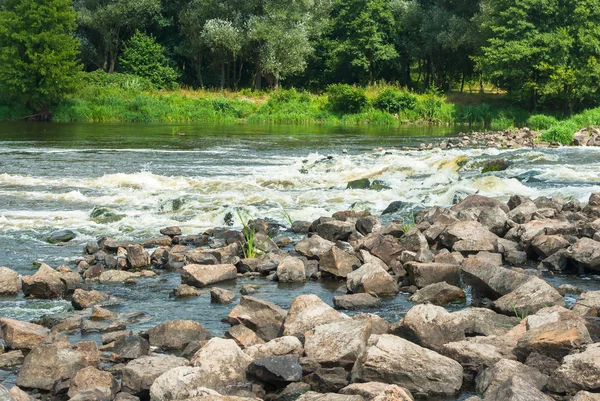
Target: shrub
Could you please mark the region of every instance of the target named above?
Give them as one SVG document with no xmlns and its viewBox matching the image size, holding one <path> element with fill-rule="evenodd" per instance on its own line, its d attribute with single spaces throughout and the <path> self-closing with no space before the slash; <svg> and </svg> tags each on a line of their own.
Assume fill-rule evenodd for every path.
<svg viewBox="0 0 600 401">
<path fill-rule="evenodd" d="M 346 84 L 335 84 L 329 86 L 327 90 L 328 101 L 330 109 L 336 112 L 347 113 L 359 113 L 367 109 L 369 105 L 369 101 L 364 90 L 360 88 L 353 87 Z"/>
<path fill-rule="evenodd" d="M 390 113 L 399 113 L 406 110 L 412 110 L 415 108 L 417 100 L 416 96 L 408 92 L 396 90 L 392 88 L 385 88 L 378 94 L 373 103 L 375 108 L 386 111 Z"/>
<path fill-rule="evenodd" d="M 540 138 L 541 141 L 548 142 L 558 142 L 564 145 L 569 145 L 573 141 L 574 133 L 577 131 L 578 127 L 574 122 L 570 121 L 564 121 L 556 124 L 544 131 Z"/>
<path fill-rule="evenodd" d="M 176 87 L 176 81 L 179 75 L 172 66 L 170 60 L 165 56 L 163 46 L 156 42 L 155 38 L 137 31 L 134 35 L 126 44 L 120 59 L 121 68 L 124 72 L 148 79 L 158 88 L 166 88 L 168 89 Z"/>
<path fill-rule="evenodd" d="M 102 70 L 97 70 L 89 73 L 84 73 L 84 82 L 89 86 L 94 86 L 103 88 L 106 87 L 112 87 L 139 92 L 140 91 L 145 91 L 154 89 L 152 82 L 147 78 L 129 74 L 121 73 L 112 73 L 110 74 Z"/>
<path fill-rule="evenodd" d="M 529 128 L 539 131 L 548 129 L 552 126 L 558 123 L 558 121 L 555 117 L 542 114 L 537 114 L 529 117 L 526 123 Z"/>
<path fill-rule="evenodd" d="M 513 119 L 506 117 L 497 117 L 492 119 L 490 124 L 489 125 L 492 130 L 503 130 L 511 128 L 515 125 Z"/>
</svg>

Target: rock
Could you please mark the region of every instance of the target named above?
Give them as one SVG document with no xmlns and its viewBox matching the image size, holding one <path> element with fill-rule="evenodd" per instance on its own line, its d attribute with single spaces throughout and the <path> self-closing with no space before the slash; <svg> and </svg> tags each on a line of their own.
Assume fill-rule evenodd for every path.
<svg viewBox="0 0 600 401">
<path fill-rule="evenodd" d="M 545 307 L 556 306 L 565 306 L 565 300 L 556 289 L 542 279 L 535 277 L 530 277 L 529 280 L 511 292 L 494 301 L 493 307 L 497 312 L 512 315 L 516 313 L 523 314 L 535 313 L 539 310 Z"/>
<path fill-rule="evenodd" d="M 346 189 L 369 189 L 371 185 L 370 179 L 366 178 L 361 178 L 363 179 L 359 179 L 348 182 Z"/>
<path fill-rule="evenodd" d="M 248 373 L 262 381 L 270 383 L 276 383 L 294 382 L 299 381 L 302 377 L 302 368 L 299 363 L 299 359 L 297 355 L 286 355 L 282 356 L 274 356 L 256 360 L 252 362 L 248 368 Z"/>
<path fill-rule="evenodd" d="M 571 244 L 561 236 L 557 235 L 539 235 L 532 240 L 531 245 L 533 250 L 540 258 L 544 259 L 554 254 L 559 250 L 568 248 Z"/>
<path fill-rule="evenodd" d="M 306 271 L 305 266 L 301 259 L 293 257 L 285 257 L 279 264 L 277 268 L 277 277 L 279 282 L 288 283 L 301 283 L 306 282 Z"/>
<path fill-rule="evenodd" d="M 106 345 L 107 344 L 111 343 L 118 340 L 118 339 L 129 336 L 134 334 L 131 330 L 122 330 L 124 331 L 120 331 L 110 332 L 102 335 L 101 340 L 102 344 Z"/>
<path fill-rule="evenodd" d="M 4 386 L 0 385 L 0 399 L 4 401 L 15 401 L 15 400 L 11 394 L 9 392 Z"/>
<path fill-rule="evenodd" d="M 98 367 L 101 356 L 101 352 L 98 349 L 98 345 L 96 341 L 86 341 L 77 343 L 74 347 L 76 351 L 80 352 L 84 357 L 88 366 Z"/>
<path fill-rule="evenodd" d="M 72 379 L 79 370 L 83 369 L 86 365 L 86 361 L 83 354 L 73 349 L 73 348 L 66 338 L 57 338 L 54 342 L 50 343 L 45 341 L 34 347 L 26 357 L 17 377 L 16 383 L 19 387 L 49 391 L 53 389 L 54 384 L 58 380 Z"/>
<path fill-rule="evenodd" d="M 66 242 L 68 242 L 76 238 L 77 236 L 73 231 L 69 230 L 62 230 L 51 233 L 47 240 L 48 243 L 55 244 Z"/>
<path fill-rule="evenodd" d="M 367 235 L 373 232 L 378 231 L 381 227 L 381 221 L 379 217 L 375 216 L 366 216 L 359 218 L 356 222 L 355 227 L 356 231 L 357 231 L 363 235 Z"/>
<path fill-rule="evenodd" d="M 139 401 L 141 400 L 137 397 L 128 393 L 121 392 L 115 397 L 114 401 Z"/>
<path fill-rule="evenodd" d="M 264 340 L 257 336 L 255 332 L 245 326 L 241 325 L 236 325 L 229 328 L 227 332 L 224 334 L 224 338 L 232 339 L 242 348 L 246 348 L 255 345 L 264 343 Z"/>
<path fill-rule="evenodd" d="M 150 346 L 166 349 L 173 349 L 180 350 L 186 347 L 191 341 L 202 341 L 209 340 L 211 336 L 210 332 L 201 324 L 197 322 L 189 320 L 173 320 L 164 322 L 147 331 Z"/>
<path fill-rule="evenodd" d="M 597 392 L 600 390 L 600 344 L 591 344 L 582 352 L 569 355 L 565 357 L 561 366 L 553 373 L 548 382 L 548 387 L 551 392 L 561 393 L 574 394 L 581 390 Z"/>
<path fill-rule="evenodd" d="M 530 386 L 540 390 L 544 388 L 549 378 L 537 370 L 521 363 L 517 361 L 505 359 L 501 359 L 492 365 L 484 368 L 476 378 L 476 390 L 480 393 L 486 393 L 493 392 L 496 387 L 500 386 L 507 380 L 515 376 L 527 382 Z"/>
<path fill-rule="evenodd" d="M 257 292 L 257 287 L 247 284 L 243 284 L 240 290 L 240 293 L 243 295 L 251 295 Z"/>
<path fill-rule="evenodd" d="M 506 158 L 499 158 L 495 159 L 485 160 L 481 173 L 484 174 L 488 172 L 492 172 L 503 171 L 509 168 L 510 164 L 509 160 Z"/>
<path fill-rule="evenodd" d="M 210 284 L 228 280 L 235 280 L 237 277 L 237 270 L 235 266 L 231 264 L 211 265 L 204 265 L 192 264 L 190 265 L 184 266 L 181 272 L 181 277 L 182 283 L 201 288 Z"/>
<path fill-rule="evenodd" d="M 306 238 L 302 240 L 296 244 L 295 249 L 300 255 L 305 256 L 309 258 L 319 258 L 333 247 L 336 244 L 323 238 L 318 235 L 313 235 L 313 236 Z"/>
<path fill-rule="evenodd" d="M 22 285 L 21 280 L 18 273 L 6 267 L 0 267 L 0 295 L 12 295 L 16 294 L 21 291 Z"/>
<path fill-rule="evenodd" d="M 175 226 L 170 226 L 160 230 L 160 234 L 165 235 L 171 237 L 182 235 L 182 231 L 179 227 Z"/>
<path fill-rule="evenodd" d="M 31 276 L 24 276 L 22 279 L 22 290 L 25 296 L 28 297 L 42 299 L 49 299 L 62 297 L 66 293 L 67 287 L 65 283 L 61 278 L 61 273 L 59 273 L 46 264 L 42 264 L 36 273 Z"/>
<path fill-rule="evenodd" d="M 18 387 L 14 386 L 10 389 L 9 393 L 15 401 L 35 401 L 33 397 L 31 397 L 25 392 Z M 10 398 L 6 401 L 11 401 Z M 2 394 L 0 392 L 0 399 Z"/>
<path fill-rule="evenodd" d="M 117 360 L 133 360 L 148 355 L 150 347 L 147 340 L 137 335 L 130 334 L 126 336 L 120 336 L 115 339 L 112 351 Z"/>
<path fill-rule="evenodd" d="M 8 318 L 0 318 L 0 329 L 2 333 L 2 337 L 9 349 L 31 349 L 38 345 L 48 334 L 49 330 L 42 326 L 35 324 L 16 320 Z"/>
<path fill-rule="evenodd" d="M 101 264 L 96 264 L 92 266 L 91 266 L 84 271 L 83 276 L 82 276 L 84 280 L 92 280 L 100 277 L 100 276 L 105 270 L 103 265 Z"/>
<path fill-rule="evenodd" d="M 307 357 L 318 362 L 323 366 L 350 366 L 354 364 L 359 354 L 363 351 L 372 332 L 371 324 L 367 321 L 346 320 L 337 322 L 317 326 L 312 330 L 306 333 L 305 346 L 305 353 Z"/>
<path fill-rule="evenodd" d="M 559 361 L 573 350 L 579 349 L 592 342 L 588 331 L 584 322 L 573 320 L 567 320 L 563 321 L 556 321 L 540 325 L 539 327 L 531 328 L 520 338 L 513 352 L 523 362 L 533 352 L 548 356 Z"/>
<path fill-rule="evenodd" d="M 298 355 L 302 355 L 303 351 L 302 344 L 298 338 L 293 336 L 282 336 L 265 343 L 248 347 L 243 351 L 253 360 L 274 356 L 291 355 L 289 354 Z"/>
<path fill-rule="evenodd" d="M 320 393 L 312 391 L 308 391 L 299 397 L 296 401 L 365 401 L 362 397 L 355 395 L 346 395 L 331 393 Z"/>
<path fill-rule="evenodd" d="M 317 225 L 316 230 L 317 234 L 324 239 L 330 241 L 334 241 L 334 242 L 339 240 L 346 241 L 350 235 L 354 232 L 355 226 L 355 222 L 346 221 L 332 220 L 330 221 L 326 221 L 322 223 Z"/>
<path fill-rule="evenodd" d="M 600 242 L 585 237 L 580 239 L 568 249 L 570 259 L 572 260 L 580 266 L 584 268 L 596 271 L 600 271 Z"/>
<path fill-rule="evenodd" d="M 185 284 L 182 284 L 173 290 L 169 295 L 169 297 L 176 298 L 182 298 L 200 296 L 201 294 L 196 288 Z"/>
<path fill-rule="evenodd" d="M 256 335 L 265 341 L 269 341 L 275 338 L 279 335 L 282 325 L 287 314 L 286 311 L 272 303 L 252 296 L 242 296 L 239 304 L 232 310 L 228 316 L 229 323 L 233 325 L 238 324 L 242 324 L 256 333 Z"/>
<path fill-rule="evenodd" d="M 203 386 L 203 380 L 200 374 L 201 370 L 198 368 L 186 366 L 180 366 L 169 370 L 162 374 L 155 380 L 150 389 L 150 401 L 195 400 L 204 398 L 208 395 L 216 396 L 220 396 L 219 392 Z"/>
<path fill-rule="evenodd" d="M 337 392 L 348 385 L 348 374 L 345 369 L 341 367 L 325 368 L 320 367 L 316 362 L 312 361 L 316 366 L 316 369 L 309 369 L 307 371 L 307 364 L 310 360 L 306 358 L 303 365 L 303 369 L 307 372 L 313 370 L 312 372 L 304 376 L 303 381 L 309 383 L 312 390 L 322 393 L 330 393 Z"/>
<path fill-rule="evenodd" d="M 126 271 L 118 270 L 109 270 L 104 272 L 98 277 L 98 281 L 103 284 L 116 284 L 123 283 L 127 280 L 134 278 L 135 274 Z"/>
<path fill-rule="evenodd" d="M 533 215 L 537 212 L 538 208 L 532 200 L 527 200 L 522 203 L 507 213 L 507 218 L 518 224 L 523 224 L 528 222 L 532 220 Z"/>
<path fill-rule="evenodd" d="M 484 251 L 495 252 L 498 241 L 498 236 L 492 233 L 480 223 L 476 221 L 459 221 L 449 226 L 440 236 L 442 244 L 454 251 L 465 252 L 473 252 Z"/>
<path fill-rule="evenodd" d="M 24 355 L 21 350 L 12 351 L 3 353 L 0 353 L 0 370 L 11 370 L 23 364 L 24 360 Z"/>
<path fill-rule="evenodd" d="M 584 293 L 580 295 L 572 309 L 574 311 L 580 315 L 584 317 L 600 317 L 600 291 L 590 291 Z"/>
<path fill-rule="evenodd" d="M 127 263 L 130 269 L 140 269 L 150 265 L 150 255 L 145 251 L 144 247 L 140 244 L 132 244 L 127 246 Z"/>
<path fill-rule="evenodd" d="M 111 298 L 109 294 L 103 292 L 92 290 L 88 291 L 81 289 L 76 289 L 73 294 L 71 303 L 76 310 L 80 310 L 91 307 L 95 305 L 103 305 L 107 303 Z"/>
<path fill-rule="evenodd" d="M 217 338 L 213 338 L 195 354 L 191 361 L 193 366 L 199 368 L 198 374 L 202 379 L 201 385 L 215 390 L 221 393 L 226 393 L 227 387 L 239 382 L 246 380 L 246 370 L 252 361 L 250 357 L 241 350 L 236 343 L 232 340 Z"/>
<path fill-rule="evenodd" d="M 460 285 L 460 266 L 452 264 L 410 262 L 403 265 L 408 273 L 410 283 L 420 288 L 433 284 L 441 282 L 445 282 L 452 285 Z"/>
<path fill-rule="evenodd" d="M 374 263 L 366 263 L 357 270 L 347 275 L 347 280 L 346 282 L 348 290 L 353 293 L 358 293 L 363 292 L 378 296 L 383 295 L 396 295 L 399 291 L 397 284 L 394 278 L 382 268 Z"/>
<path fill-rule="evenodd" d="M 358 309 L 378 307 L 381 303 L 380 299 L 369 294 L 365 293 L 360 293 L 356 294 L 349 294 L 340 296 L 336 296 L 333 298 L 333 302 L 336 309 L 354 310 Z"/>
<path fill-rule="evenodd" d="M 411 302 L 422 303 L 428 302 L 437 305 L 442 305 L 455 302 L 465 302 L 466 298 L 465 292 L 460 288 L 449 284 L 445 282 L 439 282 L 441 283 L 431 284 L 426 286 L 419 290 L 413 295 L 409 299 Z"/>
<path fill-rule="evenodd" d="M 377 233 L 373 233 L 358 240 L 354 246 L 357 249 L 367 250 L 368 252 L 382 261 L 388 266 L 395 262 L 405 250 L 400 245 L 397 239 L 390 235 L 380 235 Z"/>
<path fill-rule="evenodd" d="M 294 382 L 289 384 L 280 392 L 277 395 L 274 399 L 274 401 L 295 401 L 303 394 L 310 390 L 310 386 L 308 383 L 298 382 Z"/>
<path fill-rule="evenodd" d="M 580 391 L 570 400 L 573 401 L 600 401 L 600 394 L 596 394 L 585 391 Z"/>
<path fill-rule="evenodd" d="M 467 259 L 463 262 L 462 269 L 462 276 L 465 284 L 472 286 L 473 298 L 488 298 L 494 300 L 507 294 L 513 291 L 530 279 L 530 277 L 522 273 L 507 269 L 502 267 L 486 264 L 476 259 Z"/>
<path fill-rule="evenodd" d="M 103 308 L 99 306 L 93 306 L 91 311 L 90 318 L 92 320 L 109 320 L 117 318 L 117 314 L 113 312 Z"/>
<path fill-rule="evenodd" d="M 320 257 L 319 264 L 319 269 L 335 276 L 345 278 L 350 273 L 361 265 L 360 261 L 357 257 L 346 252 L 335 246 Z"/>
<path fill-rule="evenodd" d="M 340 390 L 340 394 L 349 395 L 356 395 L 360 396 L 365 400 L 373 400 L 377 399 L 379 401 L 413 401 L 413 398 L 411 394 L 407 389 L 394 385 L 390 385 L 385 383 L 373 382 L 368 382 L 366 383 L 353 383 Z"/>
<path fill-rule="evenodd" d="M 553 401 L 553 399 L 532 386 L 529 382 L 518 376 L 513 376 L 492 390 L 486 393 L 483 401 Z"/>
<path fill-rule="evenodd" d="M 288 336 L 292 335 L 297 337 L 303 339 L 306 332 L 321 324 L 331 323 L 344 320 L 350 318 L 340 313 L 326 304 L 316 295 L 310 294 L 308 295 L 301 295 L 295 298 L 292 302 L 289 310 L 283 324 L 283 335 Z"/>
<path fill-rule="evenodd" d="M 497 207 L 501 208 L 504 212 L 508 213 L 509 209 L 507 205 L 501 202 L 496 199 L 483 196 L 479 195 L 469 195 L 464 199 L 460 202 L 454 205 L 451 210 L 456 212 L 489 209 L 487 208 Z"/>
<path fill-rule="evenodd" d="M 108 400 L 112 400 L 115 396 L 119 388 L 117 382 L 111 373 L 102 371 L 90 366 L 82 369 L 77 372 L 71 381 L 71 385 L 68 391 L 68 395 L 71 399 L 78 394 L 87 390 L 99 390 Z"/>
<path fill-rule="evenodd" d="M 134 394 L 139 394 L 150 389 L 155 380 L 164 373 L 174 368 L 181 366 L 188 366 L 188 360 L 170 355 L 158 355 L 144 356 L 137 359 L 130 361 L 127 365 L 122 368 L 122 390 Z"/>
<path fill-rule="evenodd" d="M 211 299 L 211 303 L 224 304 L 232 302 L 235 298 L 235 294 L 232 291 L 216 287 L 210 289 L 210 293 Z"/>
<path fill-rule="evenodd" d="M 310 231 L 311 225 L 313 223 L 306 221 L 293 221 L 291 228 L 291 232 L 298 234 L 306 234 Z"/>
<path fill-rule="evenodd" d="M 125 324 L 119 321 L 114 321 L 110 322 L 104 321 L 94 321 L 87 319 L 82 319 L 80 322 L 81 333 L 84 334 L 115 331 L 125 330 L 126 327 Z"/>
<path fill-rule="evenodd" d="M 396 336 L 384 334 L 370 339 L 367 347 L 359 357 L 352 370 L 352 382 L 377 381 L 393 384 L 403 387 L 414 393 L 423 393 L 429 396 L 443 396 L 456 394 L 462 386 L 462 380 L 463 370 L 460 364 L 433 351 L 424 348 Z"/>
</svg>

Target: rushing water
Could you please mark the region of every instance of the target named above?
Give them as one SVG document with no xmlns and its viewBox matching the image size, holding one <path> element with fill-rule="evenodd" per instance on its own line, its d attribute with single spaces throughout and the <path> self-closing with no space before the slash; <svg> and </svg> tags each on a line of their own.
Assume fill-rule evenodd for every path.
<svg viewBox="0 0 600 401">
<path fill-rule="evenodd" d="M 457 134 L 457 128 L 308 127 L 229 125 L 45 125 L 0 123 L 0 263 L 26 275 L 35 272 L 32 262 L 40 259 L 53 266 L 70 262 L 81 254 L 83 244 L 101 235 L 140 240 L 157 235 L 160 228 L 170 225 L 179 225 L 186 234 L 200 233 L 204 229 L 222 225 L 227 214 L 241 208 L 246 216 L 274 218 L 285 224 L 287 213 L 294 219 L 309 220 L 347 208 L 365 209 L 378 214 L 392 201 L 405 201 L 414 207 L 452 204 L 454 199 L 476 192 L 505 200 L 513 194 L 575 198 L 585 201 L 591 192 L 600 191 L 600 150 L 591 148 L 496 150 L 403 151 L 402 147 L 431 141 L 440 136 Z M 145 279 L 135 286 L 96 286 L 119 297 L 124 302 L 112 308 L 118 312 L 144 311 L 149 315 L 131 329 L 146 329 L 161 321 L 177 318 L 194 319 L 203 323 L 215 334 L 222 334 L 228 327 L 220 322 L 233 306 L 211 305 L 207 291 L 195 299 L 170 300 L 167 293 L 179 284 L 178 274 L 164 274 L 158 279 Z M 314 292 L 329 304 L 334 294 L 343 293 L 345 283 L 335 282 L 279 287 L 274 283 L 256 279 L 258 295 L 287 308 L 295 295 Z M 29 320 L 48 314 L 68 311 L 71 305 L 65 301 L 28 300 L 15 297 L 0 299 L 0 315 Z M 405 294 L 386 301 L 378 313 L 390 321 L 399 319 L 411 306 Z M 77 233 L 76 246 L 49 245 L 44 239 L 58 229 L 71 229 Z M 348 182 L 359 178 L 380 179 L 390 188 L 381 191 L 345 189 Z M 507 157 L 512 163 L 509 170 L 481 175 L 481 163 L 488 158 Z M 93 220 L 89 215 L 95 207 L 106 207 L 123 216 L 119 221 L 104 223 Z M 598 286 L 598 280 L 590 278 L 575 282 L 585 287 Z M 247 281 L 239 280 L 234 290 Z"/>
</svg>

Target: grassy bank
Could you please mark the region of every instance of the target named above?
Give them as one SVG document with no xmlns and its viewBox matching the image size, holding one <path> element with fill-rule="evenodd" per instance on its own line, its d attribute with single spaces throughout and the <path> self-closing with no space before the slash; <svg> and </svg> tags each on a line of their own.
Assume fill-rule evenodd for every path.
<svg viewBox="0 0 600 401">
<path fill-rule="evenodd" d="M 490 99 L 475 95 L 460 103 L 455 103 L 444 95 L 435 93 L 414 94 L 392 86 L 375 86 L 364 89 L 341 85 L 333 85 L 323 93 L 316 94 L 292 89 L 267 92 L 244 90 L 236 92 L 221 91 L 183 90 L 162 91 L 154 90 L 148 82 L 138 77 L 121 74 L 87 73 L 81 90 L 51 110 L 55 122 L 227 122 L 242 121 L 266 123 L 307 124 L 377 124 L 396 125 L 405 123 L 462 124 L 484 125 L 493 129 L 502 129 L 523 124 L 529 116 L 524 110 Z M 0 120 L 16 120 L 32 114 L 26 108 L 0 103 Z"/>
<path fill-rule="evenodd" d="M 558 142 L 564 145 L 568 145 L 572 143 L 575 133 L 581 129 L 594 126 L 600 126 L 600 108 L 593 108 L 572 116 L 570 118 L 558 121 L 555 117 L 541 114 L 531 116 L 528 120 L 527 124 L 530 128 L 542 131 L 540 138 L 541 141 L 550 142 Z"/>
</svg>

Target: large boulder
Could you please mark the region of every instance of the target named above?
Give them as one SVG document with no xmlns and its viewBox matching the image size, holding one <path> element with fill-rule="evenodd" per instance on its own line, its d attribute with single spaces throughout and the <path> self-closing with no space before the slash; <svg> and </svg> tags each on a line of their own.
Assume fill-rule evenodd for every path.
<svg viewBox="0 0 600 401">
<path fill-rule="evenodd" d="M 282 336 L 284 337 L 279 337 L 263 344 L 259 344 L 248 347 L 243 351 L 254 360 L 274 356 L 280 356 L 293 354 L 294 355 L 303 355 L 303 348 L 302 344 L 298 338 L 294 336 Z"/>
<path fill-rule="evenodd" d="M 224 335 L 224 338 L 232 339 L 243 349 L 254 345 L 266 343 L 264 340 L 257 336 L 255 332 L 243 325 L 239 324 L 230 327 Z"/>
<path fill-rule="evenodd" d="M 600 291 L 590 291 L 584 293 L 580 295 L 572 309 L 572 310 L 585 317 L 600 317 Z"/>
<path fill-rule="evenodd" d="M 286 283 L 301 283 L 306 282 L 306 269 L 303 261 L 299 258 L 288 256 L 282 260 L 279 264 L 277 268 L 277 278 L 279 282 Z"/>
<path fill-rule="evenodd" d="M 6 267 L 0 267 L 0 295 L 12 295 L 16 294 L 21 291 L 22 285 L 21 279 L 18 273 Z"/>
<path fill-rule="evenodd" d="M 408 299 L 412 302 L 421 303 L 428 302 L 437 305 L 442 305 L 455 302 L 464 302 L 466 299 L 466 294 L 461 288 L 451 285 L 446 282 L 441 282 L 428 285 L 419 290 Z"/>
<path fill-rule="evenodd" d="M 222 304 L 226 304 L 231 302 L 235 299 L 235 295 L 232 291 L 225 289 L 215 287 L 210 289 L 210 293 L 211 299 L 211 303 Z"/>
<path fill-rule="evenodd" d="M 323 366 L 350 366 L 355 363 L 358 356 L 365 348 L 368 340 L 372 333 L 372 328 L 370 322 L 357 320 L 347 320 L 318 326 L 306 333 L 305 344 L 305 353 L 307 357 L 319 363 Z"/>
<path fill-rule="evenodd" d="M 380 401 L 386 400 L 391 401 L 413 401 L 412 394 L 407 389 L 394 385 L 377 382 L 369 382 L 365 383 L 352 383 L 340 390 L 340 394 L 361 396 L 365 400 L 372 400 L 376 399 Z"/>
<path fill-rule="evenodd" d="M 176 349 L 180 350 L 186 347 L 191 341 L 202 341 L 209 340 L 211 336 L 210 332 L 201 324 L 197 322 L 189 320 L 172 320 L 160 324 L 148 330 L 147 333 L 150 345 L 165 349 Z"/>
<path fill-rule="evenodd" d="M 2 337 L 9 349 L 31 349 L 38 345 L 49 333 L 48 329 L 39 325 L 8 318 L 0 318 L 0 328 L 2 335 Z"/>
<path fill-rule="evenodd" d="M 134 394 L 141 394 L 147 392 L 158 377 L 171 369 L 181 366 L 186 366 L 190 363 L 186 359 L 169 355 L 158 355 L 145 356 L 131 361 L 122 368 L 122 389 L 127 392 Z"/>
<path fill-rule="evenodd" d="M 110 302 L 111 298 L 109 294 L 95 290 L 91 290 L 87 291 L 82 289 L 76 289 L 73 294 L 71 303 L 75 309 L 80 310 L 91 307 L 95 305 L 104 305 Z"/>
<path fill-rule="evenodd" d="M 510 359 L 514 360 L 517 358 L 512 354 L 512 350 L 516 344 L 517 340 L 508 336 L 478 336 L 474 337 L 468 337 L 464 340 L 445 344 L 441 347 L 440 353 L 460 363 L 465 371 L 465 377 L 474 378 L 481 369 L 486 366 L 491 366 L 502 359 Z"/>
<path fill-rule="evenodd" d="M 600 271 L 600 242 L 584 237 L 580 239 L 568 249 L 570 259 L 580 266 L 584 268 L 596 271 Z"/>
<path fill-rule="evenodd" d="M 336 241 L 340 240 L 345 241 L 354 232 L 355 228 L 355 223 L 348 221 L 330 220 L 317 225 L 316 230 L 317 234 L 326 240 L 332 241 Z"/>
<path fill-rule="evenodd" d="M 460 266 L 454 264 L 436 263 L 427 263 L 409 262 L 404 265 L 404 267 L 408 273 L 410 283 L 419 288 L 422 288 L 429 285 L 441 282 L 445 282 L 452 285 L 460 285 Z"/>
<path fill-rule="evenodd" d="M 339 277 L 346 278 L 349 273 L 358 268 L 361 264 L 359 259 L 355 256 L 335 246 L 320 257 L 319 264 L 319 269 L 332 275 Z"/>
<path fill-rule="evenodd" d="M 255 332 L 259 337 L 265 341 L 269 341 L 275 338 L 279 335 L 284 320 L 287 314 L 287 312 L 273 303 L 251 296 L 243 296 L 237 306 L 232 310 L 228 316 L 229 323 L 233 325 L 242 324 Z"/>
<path fill-rule="evenodd" d="M 452 206 L 451 210 L 456 212 L 467 211 L 474 211 L 483 210 L 494 207 L 498 207 L 508 214 L 509 210 L 507 205 L 496 199 L 487 197 L 480 195 L 470 195 L 458 203 Z"/>
<path fill-rule="evenodd" d="M 136 359 L 149 354 L 150 346 L 146 339 L 138 335 L 132 334 L 128 334 L 117 337 L 112 348 L 113 357 L 120 361 L 124 361 Z"/>
<path fill-rule="evenodd" d="M 65 295 L 67 289 L 67 285 L 61 278 L 61 273 L 56 271 L 46 264 L 42 264 L 34 275 L 30 276 L 24 276 L 22 279 L 22 290 L 25 296 L 33 298 L 46 299 L 59 298 Z"/>
<path fill-rule="evenodd" d="M 484 393 L 493 391 L 495 387 L 502 385 L 507 380 L 512 377 L 516 376 L 526 381 L 531 386 L 540 390 L 544 388 L 548 380 L 548 376 L 544 375 L 536 369 L 525 365 L 515 360 L 501 359 L 494 364 L 484 367 L 476 378 L 476 390 L 480 393 Z"/>
<path fill-rule="evenodd" d="M 531 383 L 519 376 L 513 376 L 501 384 L 485 394 L 484 401 L 553 401 L 553 399 L 536 388 L 531 386 Z"/>
<path fill-rule="evenodd" d="M 456 394 L 462 386 L 463 370 L 459 363 L 430 350 L 424 348 L 396 336 L 384 334 L 369 340 L 368 346 L 359 357 L 352 370 L 352 382 L 377 381 L 393 384 L 403 387 L 412 392 L 426 394 L 430 396 L 444 396 Z"/>
<path fill-rule="evenodd" d="M 292 335 L 303 339 L 306 332 L 319 325 L 350 319 L 345 315 L 337 311 L 325 303 L 318 296 L 311 294 L 298 296 L 294 299 L 291 304 L 283 325 L 283 335 L 288 336 Z"/>
<path fill-rule="evenodd" d="M 72 379 L 78 371 L 86 367 L 87 362 L 83 354 L 75 350 L 65 337 L 58 337 L 51 339 L 49 338 L 32 349 L 30 353 L 26 356 L 23 365 L 19 371 L 16 383 L 19 387 L 43 390 L 48 391 L 52 390 L 55 382 L 59 380 Z"/>
<path fill-rule="evenodd" d="M 383 295 L 396 295 L 399 291 L 396 281 L 389 273 L 380 266 L 374 263 L 366 263 L 358 269 L 347 275 L 347 287 L 350 292 L 355 293 L 363 292 L 378 296 Z"/>
<path fill-rule="evenodd" d="M 555 288 L 542 279 L 535 277 L 530 277 L 526 282 L 514 290 L 510 293 L 505 295 L 494 301 L 493 308 L 497 311 L 508 315 L 534 313 L 546 307 L 557 306 L 565 306 L 565 300 Z"/>
<path fill-rule="evenodd" d="M 596 393 L 592 393 L 585 391 L 580 391 L 570 400 L 573 401 L 600 401 L 600 394 Z"/>
<path fill-rule="evenodd" d="M 180 366 L 168 370 L 159 376 L 153 383 L 150 388 L 150 401 L 167 401 L 184 400 L 188 401 L 197 397 L 203 398 L 208 395 L 219 396 L 220 398 L 220 393 L 214 390 L 203 386 L 203 382 L 200 368 L 185 366 Z"/>
<path fill-rule="evenodd" d="M 581 390 L 596 392 L 600 391 L 600 344 L 591 344 L 582 352 L 569 355 L 565 357 L 561 366 L 555 370 L 548 382 L 548 387 L 552 392 L 574 394 Z"/>
<path fill-rule="evenodd" d="M 150 265 L 150 256 L 145 250 L 143 245 L 139 244 L 131 244 L 126 247 L 127 253 L 127 263 L 129 268 L 134 269 L 141 269 Z"/>
<path fill-rule="evenodd" d="M 228 280 L 233 280 L 237 278 L 237 270 L 235 266 L 231 264 L 205 265 L 192 264 L 190 265 L 184 266 L 181 272 L 181 277 L 182 283 L 201 288 L 202 287 L 215 283 Z"/>
<path fill-rule="evenodd" d="M 538 256 L 543 259 L 547 258 L 554 254 L 559 250 L 568 248 L 570 244 L 564 237 L 557 235 L 540 235 L 535 237 L 531 243 L 531 247 Z"/>
<path fill-rule="evenodd" d="M 358 240 L 353 248 L 366 250 L 370 253 L 383 261 L 388 266 L 395 262 L 405 250 L 401 246 L 397 238 L 391 235 L 383 235 L 376 233 L 372 233 L 365 237 Z"/>
<path fill-rule="evenodd" d="M 304 239 L 299 242 L 295 245 L 295 250 L 301 255 L 305 256 L 309 258 L 319 258 L 332 248 L 336 244 L 323 238 L 318 235 L 314 235 Z"/>
<path fill-rule="evenodd" d="M 80 393 L 92 390 L 99 392 L 109 400 L 113 400 L 119 388 L 117 382 L 111 373 L 98 370 L 95 367 L 89 366 L 78 371 L 73 378 L 71 382 L 71 385 L 68 391 L 68 395 L 71 399 Z"/>
<path fill-rule="evenodd" d="M 201 385 L 215 390 L 221 393 L 226 393 L 229 387 L 238 383 L 246 380 L 246 371 L 252 360 L 248 355 L 243 352 L 237 344 L 233 340 L 217 338 L 213 338 L 204 346 L 198 350 L 191 360 L 192 365 L 200 370 L 196 374 L 202 377 Z"/>
<path fill-rule="evenodd" d="M 463 262 L 462 269 L 462 275 L 464 282 L 472 287 L 473 297 L 478 298 L 485 297 L 494 300 L 513 291 L 523 284 L 528 281 L 531 277 L 525 274 L 502 267 L 486 263 L 476 258 L 468 258 Z"/>
<path fill-rule="evenodd" d="M 573 350 L 580 349 L 592 342 L 588 331 L 584 321 L 574 320 L 552 321 L 555 320 L 551 318 L 548 320 L 544 319 L 542 323 L 536 327 L 530 327 L 526 332 L 519 340 L 517 346 L 513 352 L 523 361 L 532 353 L 542 354 L 559 361 Z"/>
</svg>

